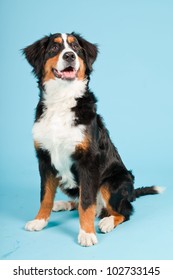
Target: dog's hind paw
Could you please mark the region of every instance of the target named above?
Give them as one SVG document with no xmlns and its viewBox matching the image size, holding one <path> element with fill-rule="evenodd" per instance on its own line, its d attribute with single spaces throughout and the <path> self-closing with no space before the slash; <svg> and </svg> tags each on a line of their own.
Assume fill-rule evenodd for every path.
<svg viewBox="0 0 173 280">
<path fill-rule="evenodd" d="M 43 228 L 47 226 L 48 223 L 49 222 L 43 219 L 34 219 L 34 220 L 27 222 L 25 226 L 25 230 L 30 231 L 39 231 L 43 229 Z"/>
<path fill-rule="evenodd" d="M 54 211 L 54 212 L 66 210 L 69 211 L 73 210 L 77 208 L 77 204 L 75 202 L 71 201 L 55 201 L 53 206 L 52 211 Z"/>
<path fill-rule="evenodd" d="M 95 234 L 96 233 L 87 233 L 83 230 L 81 228 L 78 236 L 78 243 L 82 246 L 88 247 L 96 244 L 97 242 L 97 238 Z"/>
<path fill-rule="evenodd" d="M 99 225 L 98 225 L 101 232 L 103 233 L 107 233 L 113 230 L 114 228 L 114 217 L 112 216 L 108 216 L 110 217 L 106 217 L 100 220 Z"/>
</svg>

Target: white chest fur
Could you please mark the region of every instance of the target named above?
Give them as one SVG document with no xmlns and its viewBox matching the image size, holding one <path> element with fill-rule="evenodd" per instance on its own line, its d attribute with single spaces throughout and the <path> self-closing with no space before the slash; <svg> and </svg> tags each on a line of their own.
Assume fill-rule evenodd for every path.
<svg viewBox="0 0 173 280">
<path fill-rule="evenodd" d="M 61 183 L 63 183 L 65 188 L 74 188 L 75 184 L 73 176 L 70 170 L 72 163 L 71 155 L 75 150 L 76 145 L 82 142 L 84 138 L 84 133 L 85 127 L 82 125 L 74 126 L 74 121 L 75 115 L 70 109 L 76 105 L 76 98 L 80 97 L 84 94 L 86 86 L 86 81 L 77 81 L 77 80 L 69 82 L 55 79 L 57 80 L 50 80 L 45 83 L 44 104 L 46 109 L 42 117 L 34 124 L 33 129 L 33 136 L 34 140 L 39 144 L 41 148 L 49 151 L 51 158 L 51 162 L 58 171 L 60 173 L 57 175 L 62 177 Z"/>
</svg>

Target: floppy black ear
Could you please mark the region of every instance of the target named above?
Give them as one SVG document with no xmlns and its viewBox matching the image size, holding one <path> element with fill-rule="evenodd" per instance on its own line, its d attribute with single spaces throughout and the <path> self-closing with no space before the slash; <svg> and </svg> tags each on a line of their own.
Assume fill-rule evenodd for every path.
<svg viewBox="0 0 173 280">
<path fill-rule="evenodd" d="M 45 37 L 37 41 L 31 45 L 28 46 L 22 50 L 27 60 L 33 68 L 33 70 L 34 74 L 38 77 L 40 77 L 41 72 L 43 65 L 45 53 L 49 41 L 49 37 L 47 36 L 45 36 Z"/>
<path fill-rule="evenodd" d="M 98 48 L 96 44 L 93 44 L 85 40 L 81 35 L 74 32 L 72 32 L 72 34 L 78 41 L 80 45 L 83 49 L 85 53 L 86 57 L 89 70 L 92 71 L 92 65 L 96 59 L 97 57 L 98 52 Z"/>
</svg>

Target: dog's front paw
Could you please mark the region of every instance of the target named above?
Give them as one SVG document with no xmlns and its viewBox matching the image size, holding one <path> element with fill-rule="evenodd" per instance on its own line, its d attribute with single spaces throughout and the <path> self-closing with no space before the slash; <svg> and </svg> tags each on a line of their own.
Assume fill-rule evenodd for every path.
<svg viewBox="0 0 173 280">
<path fill-rule="evenodd" d="M 43 229 L 45 227 L 46 227 L 48 222 L 46 220 L 42 219 L 34 219 L 34 220 L 27 222 L 25 226 L 25 230 L 30 231 L 39 231 Z"/>
<path fill-rule="evenodd" d="M 95 234 L 93 233 L 87 233 L 83 230 L 81 228 L 78 236 L 78 242 L 80 245 L 88 247 L 96 244 L 97 242 L 97 238 Z"/>
</svg>

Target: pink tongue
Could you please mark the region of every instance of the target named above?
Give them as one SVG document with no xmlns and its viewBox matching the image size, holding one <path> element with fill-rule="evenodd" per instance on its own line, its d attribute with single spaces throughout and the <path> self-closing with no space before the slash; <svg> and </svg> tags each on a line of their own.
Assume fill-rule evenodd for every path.
<svg viewBox="0 0 173 280">
<path fill-rule="evenodd" d="M 72 70 L 74 71 L 63 71 L 62 74 L 62 78 L 67 79 L 74 79 L 76 76 L 76 71 Z"/>
</svg>

